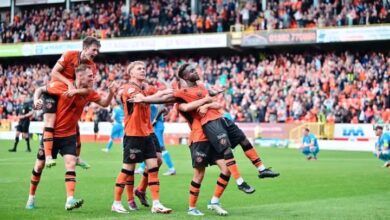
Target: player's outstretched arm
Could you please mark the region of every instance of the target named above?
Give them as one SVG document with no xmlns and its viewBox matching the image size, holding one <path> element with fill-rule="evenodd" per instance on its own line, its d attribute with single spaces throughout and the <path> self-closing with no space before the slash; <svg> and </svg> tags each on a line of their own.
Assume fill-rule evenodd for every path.
<svg viewBox="0 0 390 220">
<path fill-rule="evenodd" d="M 118 86 L 116 82 L 114 82 L 110 84 L 109 89 L 109 93 L 105 98 L 98 100 L 100 101 L 94 102 L 103 107 L 107 107 L 111 102 L 113 97 L 114 97 L 116 90 L 117 92 Z"/>
<path fill-rule="evenodd" d="M 213 101 L 211 97 L 207 96 L 203 98 L 189 103 L 182 103 L 179 105 L 179 109 L 180 111 L 187 112 L 192 111 L 197 109 L 201 106 L 212 102 Z"/>
<path fill-rule="evenodd" d="M 225 91 L 225 89 L 214 89 L 208 88 L 208 92 L 211 97 L 212 95 L 212 97 L 217 95 Z"/>
<path fill-rule="evenodd" d="M 144 96 L 141 94 L 137 94 L 135 95 L 131 98 L 127 100 L 128 102 L 135 103 L 151 103 L 155 104 L 170 103 L 176 102 L 176 97 L 173 96 L 173 94 L 172 90 L 168 89 L 166 90 L 160 91 L 152 95 L 148 96 Z"/>
<path fill-rule="evenodd" d="M 68 90 L 63 94 L 66 96 L 71 97 L 77 94 L 80 95 L 88 95 L 91 91 L 91 89 L 85 88 L 79 88 L 81 89 L 76 89 Z"/>
</svg>

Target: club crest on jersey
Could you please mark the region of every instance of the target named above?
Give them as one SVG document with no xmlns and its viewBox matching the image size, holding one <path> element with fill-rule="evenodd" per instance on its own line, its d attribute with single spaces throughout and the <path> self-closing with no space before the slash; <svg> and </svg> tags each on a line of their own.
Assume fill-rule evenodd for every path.
<svg viewBox="0 0 390 220">
<path fill-rule="evenodd" d="M 196 94 L 198 98 L 201 98 L 202 97 L 202 93 L 201 92 L 197 92 L 197 94 Z"/>
</svg>

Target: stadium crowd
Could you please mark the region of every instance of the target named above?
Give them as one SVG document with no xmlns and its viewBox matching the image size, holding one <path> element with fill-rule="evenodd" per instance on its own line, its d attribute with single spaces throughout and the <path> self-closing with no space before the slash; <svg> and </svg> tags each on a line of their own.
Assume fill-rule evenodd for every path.
<svg viewBox="0 0 390 220">
<path fill-rule="evenodd" d="M 5 43 L 44 41 L 58 41 L 82 39 L 86 36 L 95 36 L 101 38 L 107 38 L 146 35 L 162 35 L 229 31 L 231 26 L 238 27 L 237 30 L 241 30 L 241 25 L 251 30 L 322 27 L 328 26 L 365 25 L 381 23 L 390 23 L 390 8 L 388 1 L 314 0 L 297 0 L 276 1 L 270 0 L 266 1 L 258 0 L 247 1 L 231 0 L 220 0 L 214 1 L 202 0 L 197 11 L 192 12 L 190 0 L 156 0 L 152 1 L 132 0 L 128 10 L 123 1 L 113 0 L 105 1 L 97 0 L 93 2 L 79 2 L 71 4 L 71 10 L 65 10 L 64 4 L 57 4 L 21 7 L 12 19 L 14 24 L 10 23 L 11 16 L 8 11 L 2 19 L 0 27 L 0 42 Z M 268 2 L 264 7 L 263 2 Z"/>
<path fill-rule="evenodd" d="M 225 89 L 225 92 L 217 97 L 220 103 L 224 105 L 227 112 L 238 122 L 297 122 L 295 121 L 342 123 L 390 123 L 390 89 L 389 85 L 390 67 L 390 54 L 378 52 L 356 53 L 346 51 L 342 53 L 289 53 L 263 54 L 258 57 L 252 55 L 244 56 L 229 56 L 216 59 L 211 57 L 195 57 L 189 60 L 198 63 L 197 67 L 206 85 Z M 31 65 L 0 66 L 0 112 L 1 118 L 14 119 L 17 115 L 18 106 L 30 97 L 36 87 L 48 83 L 50 72 L 50 67 L 42 64 L 29 64 Z M 189 61 L 183 58 L 154 58 L 146 60 L 150 83 L 163 88 L 175 82 L 174 74 L 183 60 Z M 126 63 L 97 63 L 98 71 L 96 78 L 96 90 L 104 91 L 111 80 L 121 81 L 126 67 Z M 94 106 L 89 106 L 83 115 L 83 121 L 93 121 L 96 110 Z M 167 121 L 181 121 L 174 109 L 166 118 Z"/>
</svg>

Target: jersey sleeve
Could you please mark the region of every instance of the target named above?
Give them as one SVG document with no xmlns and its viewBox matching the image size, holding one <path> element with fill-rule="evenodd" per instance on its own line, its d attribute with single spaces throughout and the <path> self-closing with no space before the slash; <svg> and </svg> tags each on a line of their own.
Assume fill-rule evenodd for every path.
<svg viewBox="0 0 390 220">
<path fill-rule="evenodd" d="M 56 95 L 61 95 L 68 90 L 68 88 L 66 84 L 62 82 L 58 81 L 56 81 L 49 83 L 49 85 L 47 87 L 47 91 L 49 94 Z"/>
<path fill-rule="evenodd" d="M 98 102 L 101 98 L 101 97 L 97 92 L 93 91 L 91 92 L 90 92 L 87 98 L 88 101 L 93 102 Z"/>
<path fill-rule="evenodd" d="M 136 89 L 133 87 L 129 86 L 125 86 L 123 89 L 121 99 L 122 99 L 122 103 L 126 104 L 127 100 L 131 98 L 137 94 L 138 93 Z"/>
<path fill-rule="evenodd" d="M 68 63 L 71 61 L 73 55 L 72 51 L 67 51 L 63 53 L 63 54 L 57 62 L 58 63 L 63 67 L 65 67 L 67 64 Z"/>
<path fill-rule="evenodd" d="M 177 102 L 180 103 L 185 103 L 184 96 L 184 90 L 182 89 L 177 89 L 179 90 L 175 90 L 173 93 L 173 95 L 176 99 L 177 97 Z"/>
<path fill-rule="evenodd" d="M 154 86 L 149 86 L 146 92 L 146 95 L 149 96 L 154 94 L 158 91 L 156 87 Z"/>
</svg>

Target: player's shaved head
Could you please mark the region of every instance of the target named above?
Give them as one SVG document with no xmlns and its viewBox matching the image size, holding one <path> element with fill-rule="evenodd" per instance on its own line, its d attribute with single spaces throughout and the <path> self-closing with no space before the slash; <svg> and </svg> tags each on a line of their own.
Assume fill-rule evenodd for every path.
<svg viewBox="0 0 390 220">
<path fill-rule="evenodd" d="M 182 64 L 179 68 L 178 73 L 178 77 L 182 79 L 183 79 L 184 73 L 185 75 L 186 69 L 187 67 L 191 65 L 189 63 L 186 63 Z"/>
</svg>

